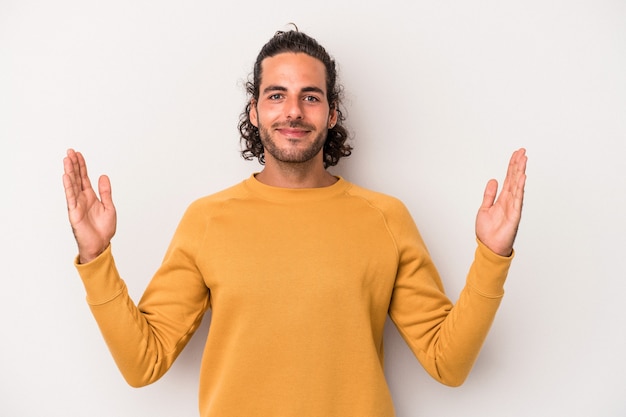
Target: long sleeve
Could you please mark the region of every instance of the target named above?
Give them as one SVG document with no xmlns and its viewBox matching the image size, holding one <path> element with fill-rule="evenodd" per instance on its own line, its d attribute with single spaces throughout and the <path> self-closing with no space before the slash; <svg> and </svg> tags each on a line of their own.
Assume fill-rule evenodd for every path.
<svg viewBox="0 0 626 417">
<path fill-rule="evenodd" d="M 200 324 L 209 303 L 208 290 L 194 265 L 194 248 L 187 242 L 196 242 L 192 235 L 199 233 L 192 222 L 183 219 L 174 237 L 162 265 L 149 285 L 137 306 L 129 296 L 128 291 L 116 268 L 110 247 L 94 261 L 83 265 L 76 264 L 87 293 L 87 301 L 116 363 L 127 382 L 132 386 L 143 386 L 156 381 L 167 371 Z"/>
<path fill-rule="evenodd" d="M 400 333 L 429 374 L 444 384 L 457 387 L 464 382 L 470 372 L 490 328 L 504 292 L 503 287 L 512 257 L 501 257 L 493 253 L 479 241 L 474 260 L 469 270 L 465 285 L 456 304 L 452 303 L 445 294 L 439 275 L 412 220 L 408 219 L 401 223 L 391 225 L 397 239 L 400 261 L 389 312 Z M 411 216 L 407 214 L 391 217 L 400 221 Z"/>
</svg>

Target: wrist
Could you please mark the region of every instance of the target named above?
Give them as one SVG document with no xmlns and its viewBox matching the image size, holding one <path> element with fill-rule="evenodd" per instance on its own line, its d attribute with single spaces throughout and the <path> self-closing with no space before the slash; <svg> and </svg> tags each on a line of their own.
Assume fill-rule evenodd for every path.
<svg viewBox="0 0 626 417">
<path fill-rule="evenodd" d="M 103 249 L 96 251 L 91 251 L 81 250 L 79 247 L 78 262 L 80 264 L 86 264 L 91 262 L 100 256 L 106 249 L 109 245 L 107 244 Z"/>
</svg>

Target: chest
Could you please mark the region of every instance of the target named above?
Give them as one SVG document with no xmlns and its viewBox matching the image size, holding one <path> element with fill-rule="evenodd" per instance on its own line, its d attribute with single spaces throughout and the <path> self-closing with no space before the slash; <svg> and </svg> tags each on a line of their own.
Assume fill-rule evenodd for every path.
<svg viewBox="0 0 626 417">
<path fill-rule="evenodd" d="M 213 217 L 198 257 L 198 263 L 206 284 L 211 290 L 213 307 L 222 300 L 240 300 L 247 303 L 262 302 L 260 294 L 270 294 L 273 301 L 312 308 L 334 302 L 341 303 L 348 299 L 359 299 L 369 304 L 381 306 L 388 302 L 394 283 L 398 259 L 395 243 L 386 226 L 384 217 L 377 211 L 358 204 L 337 211 L 335 206 L 321 204 L 311 207 L 305 205 L 298 207 L 267 203 L 263 205 L 233 207 Z"/>
</svg>

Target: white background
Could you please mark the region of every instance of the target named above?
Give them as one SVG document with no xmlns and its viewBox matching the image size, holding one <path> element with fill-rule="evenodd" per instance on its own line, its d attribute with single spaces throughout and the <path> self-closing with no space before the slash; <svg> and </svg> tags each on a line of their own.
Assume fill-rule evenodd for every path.
<svg viewBox="0 0 626 417">
<path fill-rule="evenodd" d="M 115 257 L 134 299 L 138 299 L 159 262 L 186 206 L 194 199 L 241 181 L 261 166 L 240 159 L 236 124 L 245 99 L 243 85 L 261 45 L 290 21 L 320 41 L 338 61 L 356 150 L 333 171 L 356 183 L 401 198 L 413 213 L 453 299 L 458 296 L 475 248 L 473 221 L 488 178 L 502 179 L 510 152 L 523 145 L 529 152 L 528 179 L 524 214 L 502 307 L 472 374 L 461 388 L 441 386 L 426 375 L 390 324 L 386 331 L 386 371 L 399 416 L 622 416 L 626 414 L 626 333 L 624 253 L 626 246 L 626 180 L 623 150 L 626 137 L 626 2 L 616 0 L 504 1 L 283 1 L 168 1 L 0 0 L 0 253 L 3 268 L 0 295 L 0 416 L 197 416 L 198 365 L 209 320 L 200 329 L 168 374 L 154 385 L 136 390 L 123 383 L 84 301 L 84 291 L 72 263 L 76 250 L 66 216 L 61 176 L 64 151 L 71 146 L 84 152 L 94 181 L 102 172 L 110 175 L 119 216 L 118 232 L 113 242 Z"/>
</svg>

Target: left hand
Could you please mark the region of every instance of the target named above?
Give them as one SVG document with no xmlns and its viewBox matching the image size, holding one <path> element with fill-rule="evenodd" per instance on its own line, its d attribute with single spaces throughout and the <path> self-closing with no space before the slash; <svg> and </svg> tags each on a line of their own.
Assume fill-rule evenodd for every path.
<svg viewBox="0 0 626 417">
<path fill-rule="evenodd" d="M 509 163 L 507 172 L 500 195 L 496 198 L 498 184 L 495 179 L 491 179 L 486 186 L 482 203 L 477 214 L 476 223 L 476 237 L 491 250 L 500 256 L 511 256 L 513 249 L 513 245 L 520 221 L 523 202 L 526 177 L 525 173 L 527 160 L 525 149 L 521 148 L 513 153 Z"/>
</svg>

